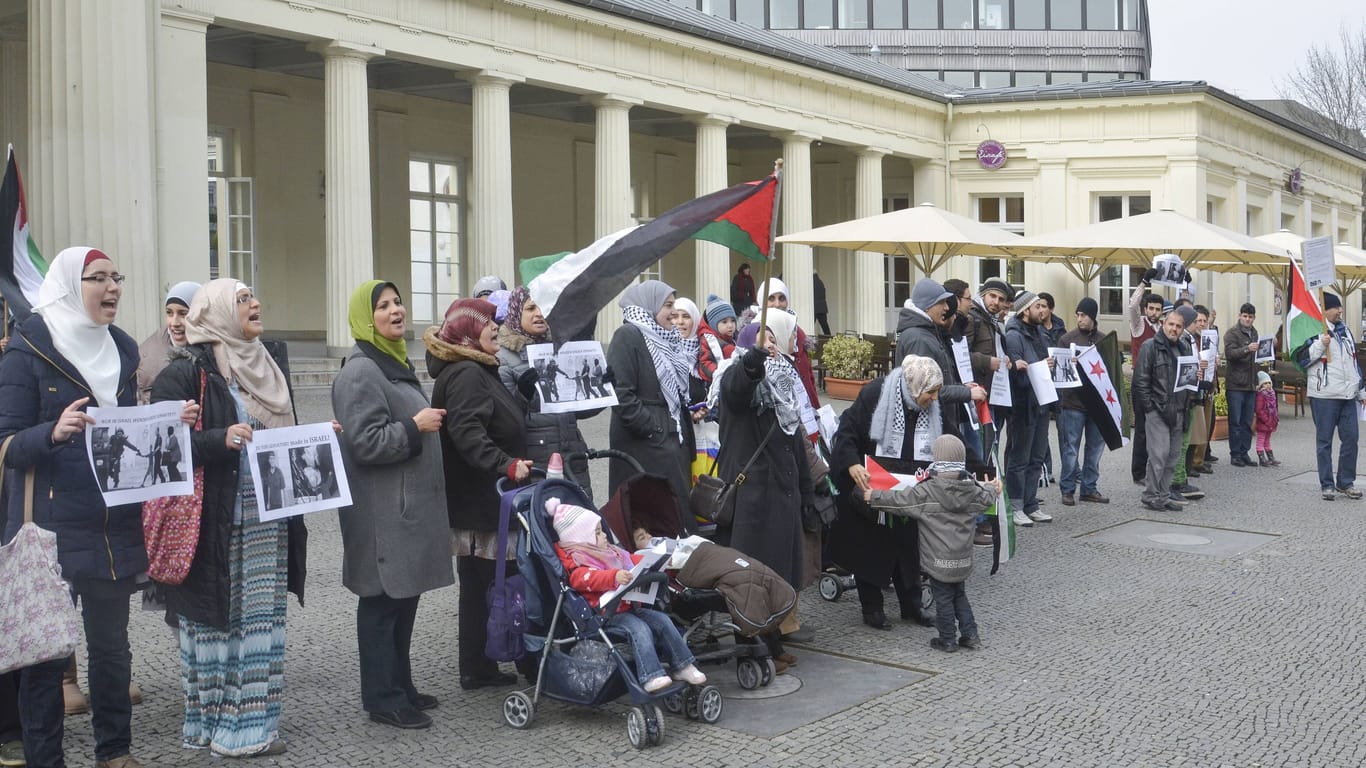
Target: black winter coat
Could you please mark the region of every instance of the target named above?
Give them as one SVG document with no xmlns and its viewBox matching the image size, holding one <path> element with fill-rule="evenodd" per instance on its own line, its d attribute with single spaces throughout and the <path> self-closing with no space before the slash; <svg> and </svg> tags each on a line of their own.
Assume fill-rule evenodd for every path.
<svg viewBox="0 0 1366 768">
<path fill-rule="evenodd" d="M 163 585 L 169 617 L 179 615 L 195 622 L 227 629 L 231 604 L 230 545 L 236 500 L 239 490 L 239 452 L 228 449 L 225 443 L 227 428 L 239 421 L 235 401 L 208 345 L 191 345 L 173 350 L 171 360 L 152 383 L 150 394 L 151 403 L 172 400 L 201 400 L 201 371 L 204 375 L 205 388 L 202 399 L 203 429 L 191 433 L 191 449 L 194 466 L 204 470 L 200 536 L 190 570 L 182 585 Z M 287 518 L 288 553 L 288 588 L 302 603 L 306 568 L 307 532 L 301 516 Z M 280 345 L 266 345 L 288 380 L 288 365 Z"/>
<path fill-rule="evenodd" d="M 1004 351 L 1012 361 L 1023 360 L 1030 364 L 1047 359 L 1049 343 L 1047 333 L 1042 327 L 1023 322 L 1017 314 L 1009 318 L 1005 326 L 1003 339 Z M 1009 373 L 1011 381 L 1012 395 L 1012 408 L 1019 408 L 1027 404 L 1031 407 L 1039 408 L 1027 370 L 1016 370 L 1012 369 Z"/>
<path fill-rule="evenodd" d="M 1178 356 L 1187 356 L 1192 354 L 1190 347 L 1182 338 L 1174 342 L 1168 339 L 1160 330 L 1157 335 L 1142 344 L 1133 374 L 1134 401 L 1142 407 L 1147 418 L 1158 417 L 1171 428 L 1181 430 L 1185 428 L 1185 421 L 1191 398 L 1190 391 L 1172 392 L 1176 379 Z"/>
<path fill-rule="evenodd" d="M 893 373 L 899 373 L 901 363 L 908 354 L 932 358 L 939 366 L 944 382 L 939 395 L 943 424 L 943 432 L 963 438 L 962 426 L 966 413 L 962 404 L 971 401 L 971 390 L 962 383 L 950 351 L 948 338 L 927 316 L 909 309 L 902 309 L 900 313 Z"/>
<path fill-rule="evenodd" d="M 132 578 L 147 570 L 147 562 L 142 531 L 140 503 L 107 508 L 86 453 L 84 432 L 57 446 L 50 441 L 53 428 L 62 411 L 78 398 L 91 397 L 90 405 L 97 405 L 87 383 L 73 365 L 56 350 L 44 320 L 36 313 L 19 324 L 0 363 L 0 439 L 14 435 L 6 459 L 6 502 L 9 512 L 3 540 L 11 540 L 23 523 L 24 478 L 29 467 L 35 470 L 33 516 L 36 524 L 57 534 L 59 564 L 66 579 L 120 580 Z M 121 358 L 120 384 L 117 394 L 119 406 L 136 406 L 137 342 L 112 324 L 109 328 Z"/>
</svg>

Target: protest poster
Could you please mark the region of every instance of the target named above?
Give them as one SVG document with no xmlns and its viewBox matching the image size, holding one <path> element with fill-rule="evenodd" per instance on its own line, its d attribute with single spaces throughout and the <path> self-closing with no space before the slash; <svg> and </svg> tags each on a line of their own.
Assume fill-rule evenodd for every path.
<svg viewBox="0 0 1366 768">
<path fill-rule="evenodd" d="M 1012 396 L 1009 378 L 1009 372 L 1004 365 L 992 375 L 992 384 L 988 399 L 990 405 L 1008 408 L 1012 406 Z M 1000 336 L 998 333 L 995 340 L 995 357 L 999 360 L 1004 361 L 1005 357 Z"/>
<path fill-rule="evenodd" d="M 1274 336 L 1268 335 L 1261 335 L 1258 340 L 1258 346 L 1254 358 L 1254 362 L 1258 364 L 1269 362 L 1273 362 L 1275 358 L 1274 351 Z"/>
<path fill-rule="evenodd" d="M 1189 391 L 1193 392 L 1198 391 L 1199 377 L 1199 359 L 1196 355 L 1177 356 L 1177 368 L 1172 392 Z"/>
<path fill-rule="evenodd" d="M 1081 381 L 1074 364 L 1074 348 L 1065 348 L 1051 347 L 1047 349 L 1055 363 L 1052 373 L 1052 381 L 1055 389 L 1064 389 L 1081 387 Z"/>
<path fill-rule="evenodd" d="M 330 421 L 282 428 L 255 430 L 251 440 L 247 442 L 248 458 L 253 474 L 258 513 L 262 521 L 276 520 L 296 515 L 349 506 L 352 502 L 348 479 L 342 460 L 336 434 Z"/>
<path fill-rule="evenodd" d="M 552 343 L 527 345 L 528 362 L 538 373 L 537 390 L 540 396 L 542 413 L 562 413 L 598 409 L 615 406 L 618 402 L 613 386 L 603 381 L 606 365 L 605 357 L 601 344 L 595 341 L 573 341 L 563 344 L 557 352 Z"/>
<path fill-rule="evenodd" d="M 1305 239 L 1301 244 L 1301 252 L 1305 282 L 1305 287 L 1311 290 L 1321 289 L 1331 286 L 1335 280 L 1335 252 L 1332 238 L 1328 236 Z"/>
<path fill-rule="evenodd" d="M 1154 259 L 1152 267 L 1157 272 L 1152 281 L 1152 285 L 1159 285 L 1180 288 L 1186 285 L 1185 279 L 1185 271 L 1180 257 L 1175 254 L 1166 253 L 1157 255 Z"/>
<path fill-rule="evenodd" d="M 961 383 L 966 384 L 975 380 L 972 370 L 968 341 L 966 337 L 961 337 L 951 342 L 951 348 Z"/>
<path fill-rule="evenodd" d="M 1049 368 L 1047 359 L 1028 364 L 1028 376 L 1035 395 L 1036 400 L 1039 405 L 1046 405 L 1054 403 L 1058 400 L 1056 389 L 1053 383 L 1053 372 Z"/>
<path fill-rule="evenodd" d="M 1213 381 L 1216 373 L 1219 338 L 1219 330 L 1208 329 L 1201 332 L 1199 357 L 1208 363 L 1203 380 L 1209 383 Z"/>
<path fill-rule="evenodd" d="M 136 407 L 89 407 L 86 412 L 96 421 L 85 429 L 87 455 L 107 506 L 137 503 L 161 497 L 190 495 L 194 493 L 190 445 L 190 427 L 179 419 L 185 403 L 177 400 Z"/>
</svg>

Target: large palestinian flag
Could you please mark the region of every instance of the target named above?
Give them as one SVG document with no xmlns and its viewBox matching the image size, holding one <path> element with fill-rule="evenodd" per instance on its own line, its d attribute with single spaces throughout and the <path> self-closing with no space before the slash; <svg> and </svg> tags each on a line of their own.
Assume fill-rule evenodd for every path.
<svg viewBox="0 0 1366 768">
<path fill-rule="evenodd" d="M 5 173 L 0 188 L 0 289 L 11 313 L 18 320 L 27 315 L 37 300 L 39 288 L 47 270 L 47 264 L 40 254 L 31 236 L 22 184 L 13 147 L 9 145 Z"/>
<path fill-rule="evenodd" d="M 605 236 L 581 250 L 556 259 L 527 285 L 558 340 L 583 338 L 592 331 L 598 311 L 612 301 L 645 270 L 690 237 L 724 244 L 752 259 L 767 259 L 771 252 L 773 219 L 778 178 L 774 175 L 761 180 L 739 184 L 683 203 L 649 222 Z"/>
<path fill-rule="evenodd" d="M 1290 302 L 1286 324 L 1287 332 L 1285 349 L 1295 351 L 1317 336 L 1323 333 L 1327 327 L 1322 311 L 1316 298 L 1307 287 L 1304 276 L 1298 264 L 1292 258 L 1290 274 Z"/>
</svg>

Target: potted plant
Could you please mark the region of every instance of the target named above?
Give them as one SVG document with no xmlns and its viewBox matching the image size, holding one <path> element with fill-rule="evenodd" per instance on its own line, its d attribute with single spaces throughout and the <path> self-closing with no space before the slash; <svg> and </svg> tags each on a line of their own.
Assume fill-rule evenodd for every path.
<svg viewBox="0 0 1366 768">
<path fill-rule="evenodd" d="M 1227 422 L 1228 408 L 1226 393 L 1221 390 L 1215 395 L 1213 400 L 1215 416 L 1210 436 L 1211 441 L 1226 439 L 1228 430 Z"/>
<path fill-rule="evenodd" d="M 851 335 L 839 335 L 831 338 L 824 343 L 820 356 L 826 391 L 831 398 L 846 400 L 854 400 L 863 386 L 868 380 L 867 373 L 872 361 L 873 346 L 871 342 Z"/>
</svg>

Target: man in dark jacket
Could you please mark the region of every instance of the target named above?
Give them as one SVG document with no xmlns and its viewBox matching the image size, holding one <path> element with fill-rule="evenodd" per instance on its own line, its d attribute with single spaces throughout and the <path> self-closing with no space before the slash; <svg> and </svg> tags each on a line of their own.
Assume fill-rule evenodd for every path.
<svg viewBox="0 0 1366 768">
<path fill-rule="evenodd" d="M 1010 285 L 997 278 L 991 278 L 984 283 L 967 314 L 968 322 L 966 336 L 968 340 L 974 380 L 990 392 L 993 382 L 994 373 L 1004 367 L 1009 369 L 1011 361 L 1003 354 L 998 342 L 1003 331 L 997 317 L 1014 299 L 1014 290 Z M 993 412 L 993 420 L 999 422 Z"/>
<path fill-rule="evenodd" d="M 1100 459 L 1106 448 L 1098 423 L 1087 411 L 1082 401 L 1080 388 L 1059 389 L 1060 405 L 1058 420 L 1060 436 L 1060 487 L 1063 505 L 1071 506 L 1075 505 L 1077 485 L 1081 487 L 1081 501 L 1107 504 L 1109 499 L 1098 492 Z M 1076 327 L 1061 337 L 1058 346 L 1070 348 L 1074 344 L 1080 348 L 1092 346 L 1100 341 L 1101 335 L 1097 327 L 1098 301 L 1087 296 L 1081 300 L 1076 309 Z M 1084 434 L 1085 440 L 1085 451 L 1080 468 L 1077 463 Z"/>
<path fill-rule="evenodd" d="M 1023 291 L 1018 294 L 1013 307 L 1015 315 L 1006 322 L 1004 337 L 1005 352 L 1013 360 L 1022 361 L 1027 365 L 1011 370 L 1012 411 L 1006 444 L 1005 472 L 1007 492 L 1013 508 L 1013 518 L 1016 525 L 1028 527 L 1037 522 L 1050 522 L 1053 518 L 1040 510 L 1037 497 L 1038 483 L 1046 452 L 1049 420 L 1047 405 L 1040 405 L 1029 380 L 1027 364 L 1046 360 L 1052 368 L 1052 360 L 1047 351 L 1048 343 L 1042 326 L 1047 306 L 1045 301 L 1030 291 Z"/>
<path fill-rule="evenodd" d="M 965 413 L 962 403 L 985 399 L 987 393 L 979 387 L 963 385 L 949 350 L 947 333 L 953 319 L 957 298 L 941 284 L 930 278 L 923 278 L 911 289 L 910 306 L 902 308 L 898 324 L 894 364 L 898 368 L 907 355 L 916 355 L 933 359 L 942 371 L 944 384 L 939 396 L 943 423 L 943 432 L 967 439 L 962 430 Z M 982 458 L 974 452 L 969 454 L 970 468 L 977 470 Z"/>
<path fill-rule="evenodd" d="M 1234 466 L 1258 466 L 1248 455 L 1252 440 L 1251 428 L 1255 406 L 1257 364 L 1255 360 L 1259 336 L 1254 326 L 1256 315 L 1255 305 L 1244 303 L 1240 309 L 1238 323 L 1225 334 L 1225 347 L 1224 352 L 1227 363 L 1225 386 L 1228 408 L 1228 426 L 1230 463 Z"/>
<path fill-rule="evenodd" d="M 823 335 L 827 336 L 831 334 L 828 324 L 828 305 L 826 287 L 818 274 L 813 272 L 812 279 L 813 283 L 814 311 L 815 317 Z"/>
<path fill-rule="evenodd" d="M 1181 450 L 1190 397 L 1189 391 L 1173 391 L 1176 380 L 1178 357 L 1192 354 L 1190 348 L 1183 340 L 1184 327 L 1195 318 L 1195 310 L 1187 305 L 1166 314 L 1160 333 L 1142 344 L 1134 369 L 1133 388 L 1135 403 L 1144 410 L 1148 455 L 1147 472 L 1142 501 L 1144 508 L 1156 511 L 1180 511 L 1185 500 L 1173 497 L 1170 487 L 1177 461 L 1185 460 Z"/>
</svg>

